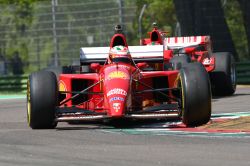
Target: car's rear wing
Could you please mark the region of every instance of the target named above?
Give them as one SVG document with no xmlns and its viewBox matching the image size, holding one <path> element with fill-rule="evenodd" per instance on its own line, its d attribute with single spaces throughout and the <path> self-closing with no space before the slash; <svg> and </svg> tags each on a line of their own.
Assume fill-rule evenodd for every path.
<svg viewBox="0 0 250 166">
<path fill-rule="evenodd" d="M 151 46 L 129 46 L 128 48 L 133 59 L 135 63 L 142 62 L 150 62 L 154 63 L 159 62 L 163 62 L 163 45 L 153 45 Z M 80 63 L 82 64 L 99 63 L 104 64 L 108 58 L 110 47 L 82 47 L 84 48 L 80 48 Z"/>
<path fill-rule="evenodd" d="M 179 49 L 184 47 L 193 46 L 202 45 L 210 43 L 210 36 L 187 36 L 185 37 L 168 37 L 164 39 L 164 45 L 165 49 Z"/>
</svg>

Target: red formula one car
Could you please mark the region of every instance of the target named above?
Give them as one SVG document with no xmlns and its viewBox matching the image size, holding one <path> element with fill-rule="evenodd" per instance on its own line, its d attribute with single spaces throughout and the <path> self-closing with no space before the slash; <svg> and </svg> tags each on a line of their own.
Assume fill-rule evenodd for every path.
<svg viewBox="0 0 250 166">
<path fill-rule="evenodd" d="M 118 122 L 121 119 L 157 119 L 180 118 L 188 126 L 193 126 L 205 124 L 210 120 L 211 112 L 211 94 L 209 78 L 207 73 L 203 66 L 198 63 L 187 65 L 179 70 L 169 70 L 152 68 L 147 65 L 155 63 L 162 64 L 169 63 L 169 58 L 163 54 L 163 45 L 149 46 L 128 46 L 124 35 L 118 31 L 111 39 L 110 43 L 110 47 L 91 47 L 81 48 L 80 63 L 81 71 L 68 74 L 60 74 L 58 81 L 55 73 L 48 71 L 41 71 L 33 73 L 29 76 L 27 87 L 27 106 L 28 124 L 32 129 L 47 128 L 55 128 L 58 122 L 88 121 L 93 120 L 114 120 Z M 90 71 L 86 73 L 85 66 L 89 67 Z"/>
<path fill-rule="evenodd" d="M 159 31 L 155 23 L 154 25 L 153 30 L 149 34 L 149 38 L 143 39 L 140 41 L 142 45 L 163 45 L 164 47 L 165 54 L 169 55 L 169 57 L 172 57 L 170 61 L 171 64 L 174 69 L 179 69 L 189 63 L 193 62 L 197 62 L 201 63 L 209 74 L 212 88 L 213 95 L 225 96 L 234 94 L 236 87 L 236 77 L 235 62 L 234 58 L 231 53 L 227 52 L 219 52 L 213 53 L 211 43 L 210 36 L 198 36 L 176 37 L 165 37 L 166 32 Z"/>
</svg>

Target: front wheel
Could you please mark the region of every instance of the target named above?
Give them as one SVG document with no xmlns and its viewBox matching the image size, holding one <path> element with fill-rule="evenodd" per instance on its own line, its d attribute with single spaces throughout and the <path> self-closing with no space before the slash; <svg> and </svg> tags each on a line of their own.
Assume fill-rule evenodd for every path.
<svg viewBox="0 0 250 166">
<path fill-rule="evenodd" d="M 53 73 L 49 71 L 39 71 L 41 72 L 36 72 L 31 74 L 29 77 L 27 84 L 27 115 L 28 125 L 33 129 L 46 129 L 55 128 L 57 124 L 55 121 L 55 110 L 56 106 L 58 103 L 58 90 L 57 79 L 54 73 Z"/>
<path fill-rule="evenodd" d="M 209 77 L 206 71 L 200 63 L 196 62 L 187 65 L 183 68 L 180 71 L 180 81 L 179 83 L 181 88 L 182 94 L 181 92 L 182 106 L 182 122 L 188 126 L 196 126 L 200 125 L 205 124 L 210 120 L 211 114 L 211 91 Z"/>
</svg>

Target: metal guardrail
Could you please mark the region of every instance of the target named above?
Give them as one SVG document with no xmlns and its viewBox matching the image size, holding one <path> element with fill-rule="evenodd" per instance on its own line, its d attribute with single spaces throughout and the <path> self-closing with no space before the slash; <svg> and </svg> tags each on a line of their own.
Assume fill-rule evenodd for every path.
<svg viewBox="0 0 250 166">
<path fill-rule="evenodd" d="M 38 70 L 48 66 L 70 65 L 71 58 L 79 58 L 79 48 L 83 46 L 89 47 L 106 46 L 114 33 L 114 26 L 120 23 L 123 27 L 125 35 L 126 34 L 137 30 L 132 25 L 136 16 L 136 0 L 108 0 L 41 0 L 39 1 L 32 1 L 32 4 L 26 7 L 29 3 L 24 4 L 20 2 L 12 1 L 16 3 L 0 3 L 0 12 L 1 16 L 0 23 L 0 59 L 6 63 L 7 59 L 12 62 L 2 69 L 2 73 L 12 73 L 17 67 L 11 63 L 19 62 L 19 66 L 27 71 Z M 20 17 L 17 17 L 19 12 L 24 12 L 25 14 L 20 13 Z M 16 43 L 13 49 L 13 40 Z M 69 61 L 61 60 L 70 58 Z M 17 60 L 17 56 L 22 59 Z M 22 51 L 25 47 L 25 53 Z M 1 65 L 0 67 L 0 74 L 1 72 Z"/>
<path fill-rule="evenodd" d="M 28 75 L 14 75 L 12 76 L 0 76 L 0 94 L 5 93 L 26 93 L 26 91 Z"/>
<path fill-rule="evenodd" d="M 11 93 L 9 92 L 16 93 L 26 93 L 26 85 L 28 77 L 28 75 L 22 75 L 16 76 L 12 75 L 14 76 L 0 76 L 0 94 L 3 93 Z M 236 63 L 237 79 L 237 84 L 241 84 L 250 85 L 250 61 L 246 62 L 238 62 Z"/>
<path fill-rule="evenodd" d="M 238 62 L 236 63 L 237 79 L 237 84 L 250 84 L 250 61 L 245 61 L 247 62 Z"/>
</svg>

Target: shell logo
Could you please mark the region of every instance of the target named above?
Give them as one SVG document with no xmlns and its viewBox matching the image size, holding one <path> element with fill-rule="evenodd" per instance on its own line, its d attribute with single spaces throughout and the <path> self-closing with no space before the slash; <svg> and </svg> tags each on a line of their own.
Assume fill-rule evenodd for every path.
<svg viewBox="0 0 250 166">
<path fill-rule="evenodd" d="M 114 71 L 108 74 L 108 79 L 112 79 L 119 78 L 124 79 L 128 79 L 128 75 L 124 72 L 120 71 Z"/>
<path fill-rule="evenodd" d="M 59 91 L 67 91 L 65 83 L 61 80 L 59 82 Z"/>
</svg>

